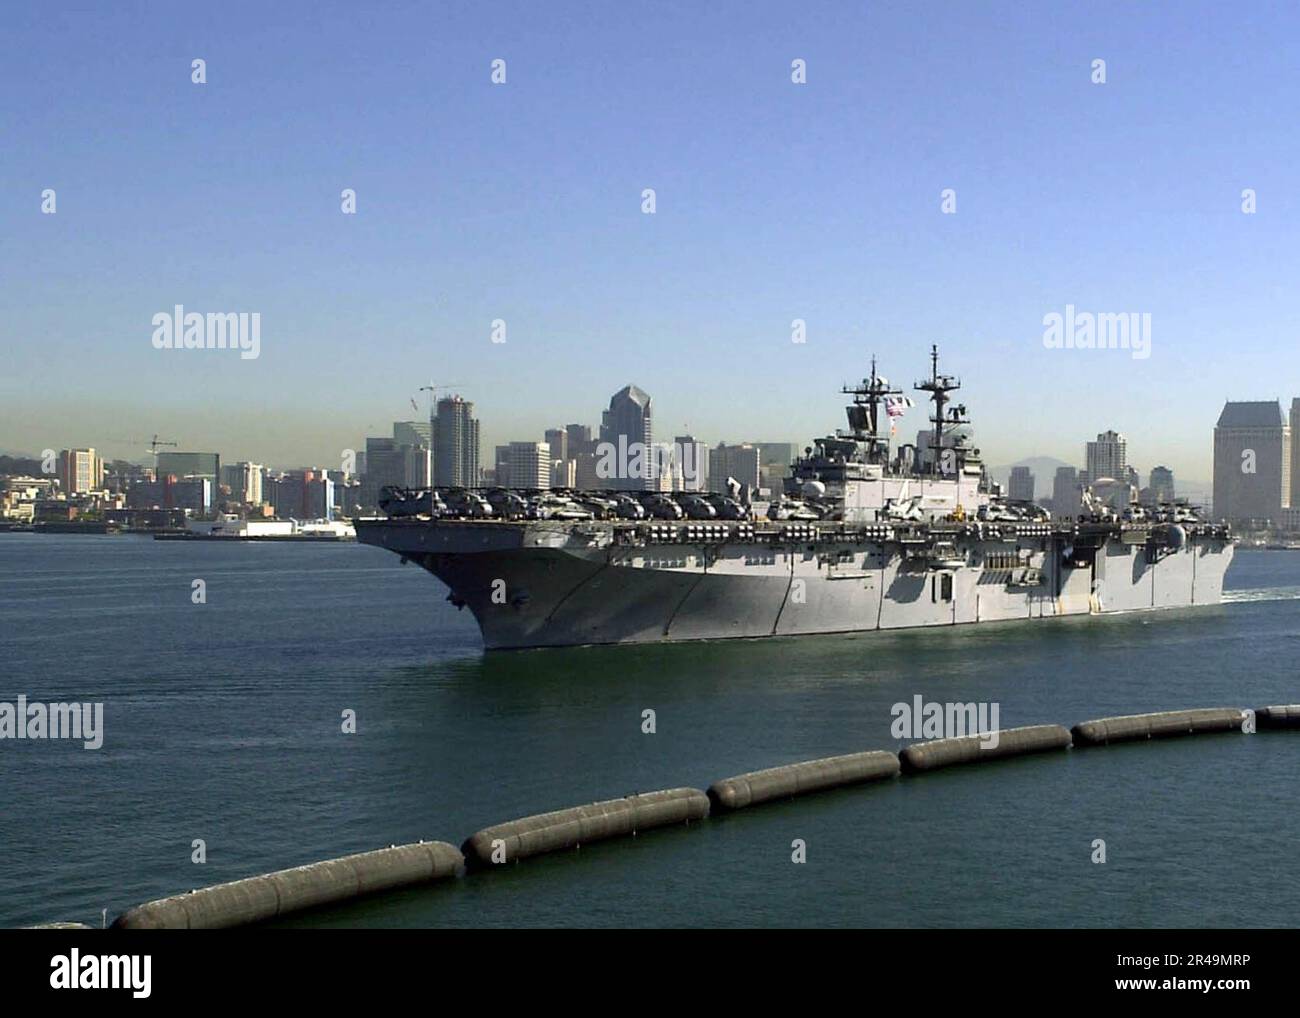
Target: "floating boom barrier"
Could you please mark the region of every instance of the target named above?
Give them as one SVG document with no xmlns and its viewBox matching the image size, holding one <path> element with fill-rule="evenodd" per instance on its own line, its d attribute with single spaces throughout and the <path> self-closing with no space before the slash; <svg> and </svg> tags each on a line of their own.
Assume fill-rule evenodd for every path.
<svg viewBox="0 0 1300 1018">
<path fill-rule="evenodd" d="M 714 782 L 708 790 L 708 799 L 714 808 L 723 811 L 733 811 L 779 798 L 788 798 L 824 790 L 891 778 L 900 772 L 900 764 L 897 755 L 884 751 L 870 751 L 819 759 L 746 773 Z"/>
<path fill-rule="evenodd" d="M 465 841 L 461 850 L 440 840 L 395 846 L 252 877 L 154 901 L 130 909 L 113 922 L 112 929 L 233 927 L 258 923 L 303 910 L 389 890 L 431 882 L 593 842 L 705 819 L 713 812 L 727 812 L 837 788 L 892 779 L 899 774 L 918 776 L 942 768 L 1078 747 L 1096 747 L 1123 742 L 1250 729 L 1246 722 L 1252 712 L 1239 708 L 1205 708 L 1102 718 L 1078 723 L 1070 731 L 1059 725 L 1037 725 L 998 731 L 995 746 L 989 733 L 911 743 L 899 752 L 868 751 L 811 760 L 742 774 L 714 782 L 706 793 L 689 787 L 633 795 L 516 819 L 480 830 Z M 1260 729 L 1300 729 L 1300 704 L 1266 706 L 1253 712 Z M 27 928 L 90 929 L 81 923 L 51 923 Z"/>
<path fill-rule="evenodd" d="M 1247 711 L 1237 708 L 1210 708 L 1202 709 L 1162 712 L 1105 718 L 1079 723 L 1072 728 L 1073 743 L 1077 746 L 1099 746 L 1117 742 L 1170 737 L 1241 729 Z"/>
<path fill-rule="evenodd" d="M 991 744 L 985 734 L 913 743 L 904 748 L 899 755 L 903 771 L 909 775 L 954 765 L 976 763 L 1069 748 L 1071 744 L 1071 733 L 1061 725 L 1038 725 L 998 731 L 996 744 Z"/>
<path fill-rule="evenodd" d="M 1277 705 L 1260 708 L 1256 713 L 1258 726 L 1262 729 L 1279 729 L 1300 727 L 1300 705 Z"/>
<path fill-rule="evenodd" d="M 493 826 L 477 832 L 464 842 L 462 850 L 470 865 L 488 866 L 576 847 L 584 843 L 635 834 L 639 831 L 704 819 L 709 813 L 709 802 L 704 792 L 688 787 L 629 796 L 527 817 Z"/>
<path fill-rule="evenodd" d="M 337 858 L 201 889 L 140 905 L 119 916 L 112 925 L 116 929 L 184 929 L 227 928 L 259 922 L 322 905 L 341 902 L 371 894 L 454 876 L 464 868 L 461 853 L 450 844 L 435 841 L 404 845 Z"/>
</svg>

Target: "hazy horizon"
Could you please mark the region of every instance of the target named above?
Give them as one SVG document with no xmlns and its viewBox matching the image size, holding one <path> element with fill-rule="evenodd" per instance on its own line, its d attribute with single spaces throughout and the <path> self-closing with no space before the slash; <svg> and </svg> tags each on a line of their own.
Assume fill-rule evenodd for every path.
<svg viewBox="0 0 1300 1018">
<path fill-rule="evenodd" d="M 1082 453 L 1074 458 L 1033 454 L 1006 461 L 994 461 L 985 456 L 984 461 L 991 473 L 1006 472 L 1013 466 L 1028 465 L 1037 468 L 1034 474 L 1040 495 L 1050 494 L 1052 476 L 1056 466 L 1073 466 L 1081 470 L 1086 459 Z M 333 463 L 322 457 L 280 462 L 270 462 L 247 456 L 232 457 L 218 449 L 179 447 L 175 449 L 168 447 L 159 451 L 218 452 L 223 463 L 246 461 L 257 462 L 271 469 L 284 470 L 317 467 L 338 469 Z M 804 443 L 788 436 L 761 435 L 757 436 L 712 438 L 696 435 L 711 447 L 723 442 L 727 444 L 792 442 L 802 448 Z M 142 455 L 134 452 L 123 455 L 114 454 L 111 450 L 88 443 L 78 443 L 64 448 L 92 446 L 104 460 L 124 460 L 145 466 L 152 466 L 152 454 L 147 451 Z M 43 450 L 17 449 L 0 446 L 0 456 L 39 459 Z M 1175 475 L 1177 481 L 1194 485 L 1209 484 L 1209 477 Z M 1134 464 L 1145 483 L 1151 467 L 1168 465 L 1157 460 L 1145 465 Z M 913 441 L 916 435 L 899 431 L 894 443 Z M 483 442 L 485 460 L 490 461 L 493 448 L 506 442 L 490 444 Z M 675 432 L 671 435 L 656 436 L 655 442 L 670 442 L 682 432 Z M 576 423 L 592 423 L 583 421 L 567 421 L 548 424 L 547 428 Z M 408 418 L 395 418 L 394 422 L 424 420 L 413 416 Z M 353 451 L 364 452 L 364 441 Z M 532 437 L 528 439 L 512 439 L 518 441 L 545 439 Z M 597 431 L 598 424 L 592 424 L 593 434 Z M 391 428 L 388 434 L 373 437 L 391 437 Z M 160 442 L 167 440 L 165 436 L 160 436 Z"/>
<path fill-rule="evenodd" d="M 1225 399 L 1289 399 L 1300 392 L 1300 354 L 1294 349 L 1297 207 L 1290 178 L 1300 140 L 1278 127 L 1276 98 L 1300 86 L 1290 48 L 1300 11 L 1200 6 L 1039 10 L 1012 4 L 789 8 L 776 3 L 664 4 L 651 10 L 496 3 L 453 9 L 394 3 L 380 19 L 350 7 L 295 4 L 207 8 L 15 9 L 0 47 L 5 76 L 0 312 L 6 331 L 0 448 L 23 452 L 91 445 L 111 458 L 146 459 L 149 436 L 274 466 L 329 465 L 398 421 L 428 417 L 423 385 L 445 383 L 477 405 L 485 463 L 493 446 L 576 421 L 597 426 L 611 393 L 633 382 L 653 396 L 655 437 L 692 433 L 707 441 L 807 441 L 843 425 L 841 385 L 866 375 L 871 357 L 905 391 L 927 372 L 930 343 L 957 376 L 986 462 L 1002 465 L 1041 455 L 1080 465 L 1085 443 L 1109 428 L 1127 435 L 1129 460 L 1145 475 L 1157 463 L 1190 480 L 1210 477 L 1213 426 Z M 199 313 L 258 312 L 261 355 L 154 348 L 152 317 L 179 304 Z M 1045 317 L 1067 311 L 1150 315 L 1149 352 L 1045 347 Z M 912 441 L 927 409 L 919 401 L 898 430 Z M 355 191 L 355 215 L 341 211 L 344 188 Z M 794 320 L 806 322 L 806 343 L 791 342 Z M 56 214 L 41 212 L 46 189 L 56 192 Z M 804 61 L 806 83 L 792 82 L 792 62 Z"/>
</svg>

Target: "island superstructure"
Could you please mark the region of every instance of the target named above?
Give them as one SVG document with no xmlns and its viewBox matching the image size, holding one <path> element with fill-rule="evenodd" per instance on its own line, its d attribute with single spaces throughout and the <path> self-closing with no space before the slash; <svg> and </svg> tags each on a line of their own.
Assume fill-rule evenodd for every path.
<svg viewBox="0 0 1300 1018">
<path fill-rule="evenodd" d="M 426 568 L 450 588 L 449 601 L 474 613 L 488 649 L 776 637 L 1051 618 L 1218 604 L 1234 545 L 1227 525 L 1206 521 L 1189 505 L 1108 505 L 1085 497 L 1077 517 L 1053 521 L 1039 505 L 1008 500 L 989 482 L 963 406 L 952 403 L 961 382 L 940 372 L 935 349 L 928 376 L 914 386 L 933 404 L 926 441 L 893 447 L 885 419 L 907 399 L 872 367 L 860 384 L 845 387 L 849 428 L 817 440 L 794 465 L 780 496 L 763 505 L 747 493 L 557 492 L 457 489 L 389 490 L 382 505 L 388 517 L 357 520 L 357 538 Z"/>
</svg>

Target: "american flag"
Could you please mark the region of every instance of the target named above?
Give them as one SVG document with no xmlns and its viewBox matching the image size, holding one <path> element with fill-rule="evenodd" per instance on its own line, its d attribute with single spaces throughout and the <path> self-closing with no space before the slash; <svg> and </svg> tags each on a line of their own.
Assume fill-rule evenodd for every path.
<svg viewBox="0 0 1300 1018">
<path fill-rule="evenodd" d="M 904 396 L 894 396 L 886 398 L 885 407 L 888 415 L 891 419 L 902 416 L 908 408 L 914 406 L 914 402 L 911 398 Z"/>
</svg>

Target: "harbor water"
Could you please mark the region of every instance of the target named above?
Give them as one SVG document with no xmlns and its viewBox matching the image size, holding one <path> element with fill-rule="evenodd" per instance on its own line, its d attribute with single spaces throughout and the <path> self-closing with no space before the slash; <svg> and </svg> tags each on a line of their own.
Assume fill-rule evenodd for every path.
<svg viewBox="0 0 1300 1018">
<path fill-rule="evenodd" d="M 133 536 L 0 534 L 0 642 L 6 666 L 0 701 L 103 703 L 103 748 L 56 740 L 0 740 L 0 927 L 66 919 L 98 924 L 147 899 L 312 861 L 424 838 L 459 843 L 477 829 L 532 813 L 666 787 L 706 787 L 717 778 L 814 757 L 901 746 L 890 730 L 897 702 L 996 702 L 1002 728 L 1189 707 L 1262 705 L 1300 701 L 1300 552 L 1238 552 L 1221 607 L 849 636 L 483 654 L 473 617 L 456 611 L 432 576 L 384 551 L 354 544 L 159 542 Z M 282 925 L 431 927 L 814 926 L 1293 926 L 1300 916 L 1295 846 L 1300 837 L 1300 732 L 1219 735 L 1046 754 L 845 789 L 503 867 L 496 871 L 296 916 Z"/>
</svg>

